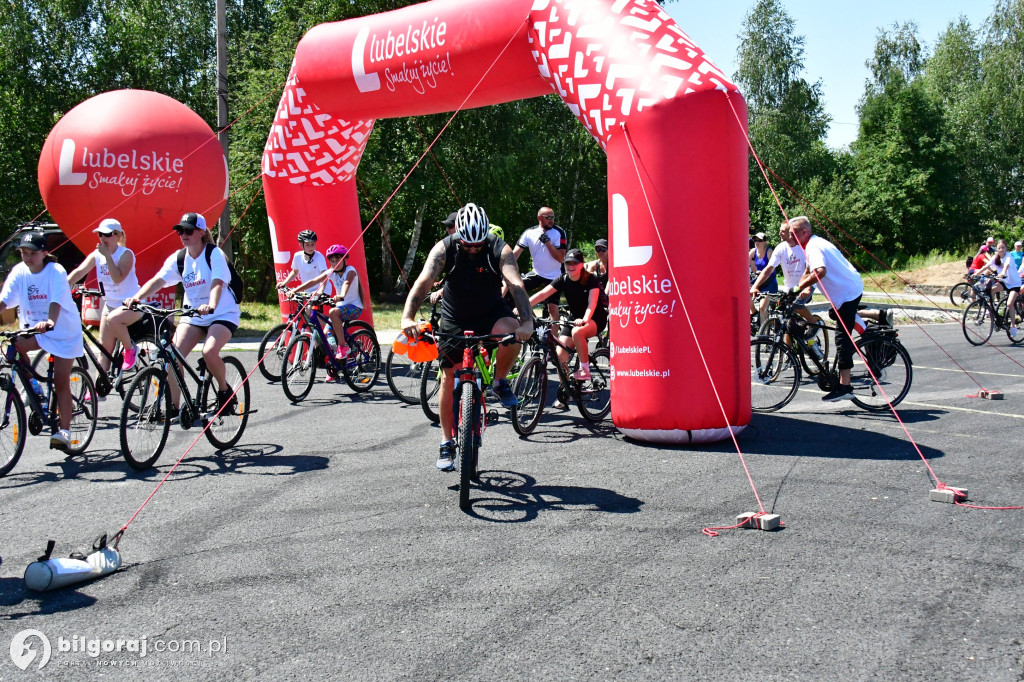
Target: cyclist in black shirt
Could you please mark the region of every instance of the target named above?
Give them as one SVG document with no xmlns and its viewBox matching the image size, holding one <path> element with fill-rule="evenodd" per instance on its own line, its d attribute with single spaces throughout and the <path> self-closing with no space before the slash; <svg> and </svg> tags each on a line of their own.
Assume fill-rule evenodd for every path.
<svg viewBox="0 0 1024 682">
<path fill-rule="evenodd" d="M 431 286 L 444 274 L 440 330 L 447 334 L 460 334 L 466 329 L 478 334 L 504 335 L 514 333 L 521 343 L 532 335 L 533 327 L 528 300 L 512 249 L 505 242 L 489 231 L 489 221 L 483 209 L 471 203 L 458 210 L 456 222 L 457 231 L 436 244 L 431 250 L 422 271 L 410 290 L 403 313 L 401 325 L 406 335 L 413 339 L 418 333 L 414 317 L 429 294 Z M 439 395 L 439 413 L 443 439 L 436 468 L 447 471 L 454 469 L 453 422 L 453 396 L 455 367 L 461 365 L 464 343 L 446 337 L 438 340 L 439 359 L 443 374 Z M 521 348 L 516 344 L 498 347 L 492 392 L 505 407 L 515 406 L 517 400 L 506 377 Z M 502 281 L 507 283 L 518 309 L 524 312 L 519 320 L 501 297 Z"/>
<path fill-rule="evenodd" d="M 564 293 L 570 312 L 571 321 L 566 321 L 561 327 L 559 340 L 568 347 L 576 349 L 580 360 L 580 368 L 574 375 L 578 380 L 585 381 L 590 379 L 588 339 L 601 333 L 606 326 L 608 317 L 608 299 L 597 276 L 593 275 L 584 268 L 584 257 L 580 249 L 572 249 L 566 254 L 564 262 L 566 272 L 530 298 L 531 306 L 556 292 Z M 557 351 L 560 361 L 564 363 L 568 361 L 568 353 L 559 347 Z"/>
</svg>

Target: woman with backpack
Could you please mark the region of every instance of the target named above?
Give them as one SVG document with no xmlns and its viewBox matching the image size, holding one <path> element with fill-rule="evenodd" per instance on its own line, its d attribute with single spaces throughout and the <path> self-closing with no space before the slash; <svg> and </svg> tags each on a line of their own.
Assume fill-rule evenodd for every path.
<svg viewBox="0 0 1024 682">
<path fill-rule="evenodd" d="M 232 395 L 226 383 L 225 366 L 219 352 L 237 330 L 240 322 L 240 306 L 233 288 L 233 274 L 223 251 L 215 245 L 208 231 L 205 217 L 196 213 L 186 213 L 173 229 L 178 233 L 184 248 L 170 255 L 159 272 L 133 296 L 125 300 L 125 306 L 129 307 L 161 289 L 182 282 L 184 289 L 184 306 L 197 309 L 199 317 L 181 317 L 172 342 L 186 357 L 196 344 L 203 340 L 202 354 L 211 375 L 217 381 L 219 406 L 223 407 Z M 178 408 L 180 401 L 180 390 L 175 382 L 169 382 L 174 409 Z"/>
</svg>

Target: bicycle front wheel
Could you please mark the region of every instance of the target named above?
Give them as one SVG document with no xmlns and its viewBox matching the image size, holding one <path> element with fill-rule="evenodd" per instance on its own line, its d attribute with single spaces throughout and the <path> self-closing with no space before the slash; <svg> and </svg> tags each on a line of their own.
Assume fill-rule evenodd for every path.
<svg viewBox="0 0 1024 682">
<path fill-rule="evenodd" d="M 98 414 L 98 400 L 95 386 L 86 371 L 76 366 L 72 368 L 70 375 L 70 385 L 72 401 L 72 411 L 69 428 L 70 444 L 66 449 L 67 454 L 77 455 L 84 452 L 93 438 L 97 426 Z M 54 414 L 58 414 L 58 410 L 54 409 Z M 56 400 L 55 393 L 51 399 Z"/>
<path fill-rule="evenodd" d="M 236 356 L 224 357 L 226 390 L 230 390 L 234 395 L 221 411 L 216 381 L 209 375 L 205 381 L 200 399 L 200 413 L 203 417 L 204 425 L 208 424 L 205 434 L 210 443 L 221 450 L 232 447 L 239 441 L 246 427 L 250 408 L 250 387 L 243 364 Z"/>
<path fill-rule="evenodd" d="M 281 380 L 281 368 L 288 344 L 291 338 L 291 334 L 289 330 L 289 324 L 279 324 L 266 333 L 260 343 L 257 357 L 263 360 L 259 365 L 260 372 L 267 380 L 272 382 Z"/>
<path fill-rule="evenodd" d="M 419 390 L 422 376 L 426 363 L 412 362 L 407 355 L 396 354 L 392 348 L 388 355 L 385 367 L 386 380 L 391 391 L 401 401 L 408 404 L 419 404 L 420 400 Z"/>
<path fill-rule="evenodd" d="M 360 393 L 370 391 L 379 376 L 381 367 L 379 343 L 373 333 L 364 329 L 360 329 L 349 335 L 350 349 L 349 354 L 343 362 L 343 379 L 353 391 Z"/>
<path fill-rule="evenodd" d="M 1008 315 L 1006 319 L 1005 331 L 1008 339 L 1013 345 L 1019 345 L 1024 343 L 1024 326 L 1019 326 L 1024 324 L 1024 303 L 1018 295 L 1013 307 L 1014 309 L 1012 316 Z"/>
<path fill-rule="evenodd" d="M 792 351 L 782 344 L 768 339 L 758 339 L 751 342 L 751 398 L 752 410 L 756 412 L 769 412 L 779 410 L 793 400 L 799 387 L 800 379 L 800 368 Z"/>
<path fill-rule="evenodd" d="M 873 337 L 859 340 L 858 347 L 864 359 L 858 353 L 853 356 L 854 366 L 851 371 L 852 400 L 858 406 L 869 411 L 883 411 L 889 408 L 890 402 L 894 408 L 905 398 L 910 389 L 912 381 L 912 367 L 909 354 L 898 340 L 881 337 Z M 865 358 L 868 364 L 863 363 Z"/>
<path fill-rule="evenodd" d="M 457 434 L 458 466 L 460 475 L 459 498 L 459 508 L 466 511 L 470 506 L 470 481 L 477 478 L 476 466 L 478 454 L 477 450 L 478 446 L 477 435 L 479 428 L 479 411 L 478 406 L 480 402 L 475 383 L 471 382 L 462 382 L 461 387 L 459 420 Z"/>
<path fill-rule="evenodd" d="M 20 395 L 14 387 L 10 378 L 6 377 L 0 383 L 0 406 L 4 410 L 0 424 L 0 477 L 4 476 L 12 470 L 20 459 L 24 449 L 26 428 L 26 417 L 25 408 Z"/>
<path fill-rule="evenodd" d="M 160 368 L 150 367 L 138 372 L 128 389 L 122 407 L 119 428 L 122 455 L 132 468 L 140 471 L 150 468 L 159 457 L 166 442 L 170 425 L 170 421 L 167 416 L 171 407 L 170 397 L 166 382 L 166 378 Z"/>
<path fill-rule="evenodd" d="M 529 435 L 535 428 L 543 412 L 546 396 L 547 376 L 545 362 L 541 357 L 534 357 L 526 362 L 520 370 L 513 385 L 513 389 L 518 400 L 518 404 L 510 409 L 513 427 L 517 434 L 524 436 Z"/>
<path fill-rule="evenodd" d="M 961 307 L 965 306 L 970 297 L 971 291 L 971 285 L 967 282 L 960 282 L 952 287 L 949 294 L 949 300 L 954 306 Z"/>
<path fill-rule="evenodd" d="M 979 346 L 987 343 L 992 334 L 994 323 L 988 306 L 984 300 L 976 300 L 967 306 L 962 316 L 962 328 L 964 336 L 972 345 Z"/>
<path fill-rule="evenodd" d="M 610 411 L 610 389 L 611 375 L 609 350 L 605 349 L 599 349 L 590 353 L 590 367 L 591 379 L 583 382 L 575 382 L 575 396 L 579 410 L 583 417 L 590 422 L 598 422 L 605 418 Z"/>
<path fill-rule="evenodd" d="M 439 422 L 439 393 L 442 377 L 442 371 L 439 365 L 439 361 L 431 361 L 425 364 L 421 377 L 420 390 L 420 404 L 423 411 L 428 420 L 435 424 Z"/>
<path fill-rule="evenodd" d="M 303 333 L 294 337 L 287 347 L 281 364 L 282 387 L 285 394 L 291 401 L 297 403 L 304 399 L 309 393 L 314 383 L 316 371 L 316 354 L 311 335 Z"/>
</svg>

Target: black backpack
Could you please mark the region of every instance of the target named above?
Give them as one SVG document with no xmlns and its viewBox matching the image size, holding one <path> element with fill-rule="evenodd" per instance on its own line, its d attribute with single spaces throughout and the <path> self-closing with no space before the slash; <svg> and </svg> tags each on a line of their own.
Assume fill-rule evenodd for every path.
<svg viewBox="0 0 1024 682">
<path fill-rule="evenodd" d="M 244 283 L 230 261 L 227 261 L 231 279 L 229 286 L 236 302 L 240 305 L 243 301 L 244 289 Z M 187 249 L 183 247 L 177 254 L 177 269 L 180 277 L 183 277 L 184 266 Z M 205 257 L 208 268 L 212 271 L 211 257 L 212 251 L 215 247 L 213 244 L 207 243 L 204 249 Z"/>
</svg>

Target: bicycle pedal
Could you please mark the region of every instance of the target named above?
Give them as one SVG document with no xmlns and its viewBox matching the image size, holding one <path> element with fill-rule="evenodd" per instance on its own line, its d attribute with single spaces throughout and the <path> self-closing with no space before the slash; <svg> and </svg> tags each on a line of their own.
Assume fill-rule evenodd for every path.
<svg viewBox="0 0 1024 682">
<path fill-rule="evenodd" d="M 499 420 L 499 414 L 496 409 L 492 409 L 487 412 L 486 417 L 486 424 L 489 426 L 496 424 Z"/>
</svg>

